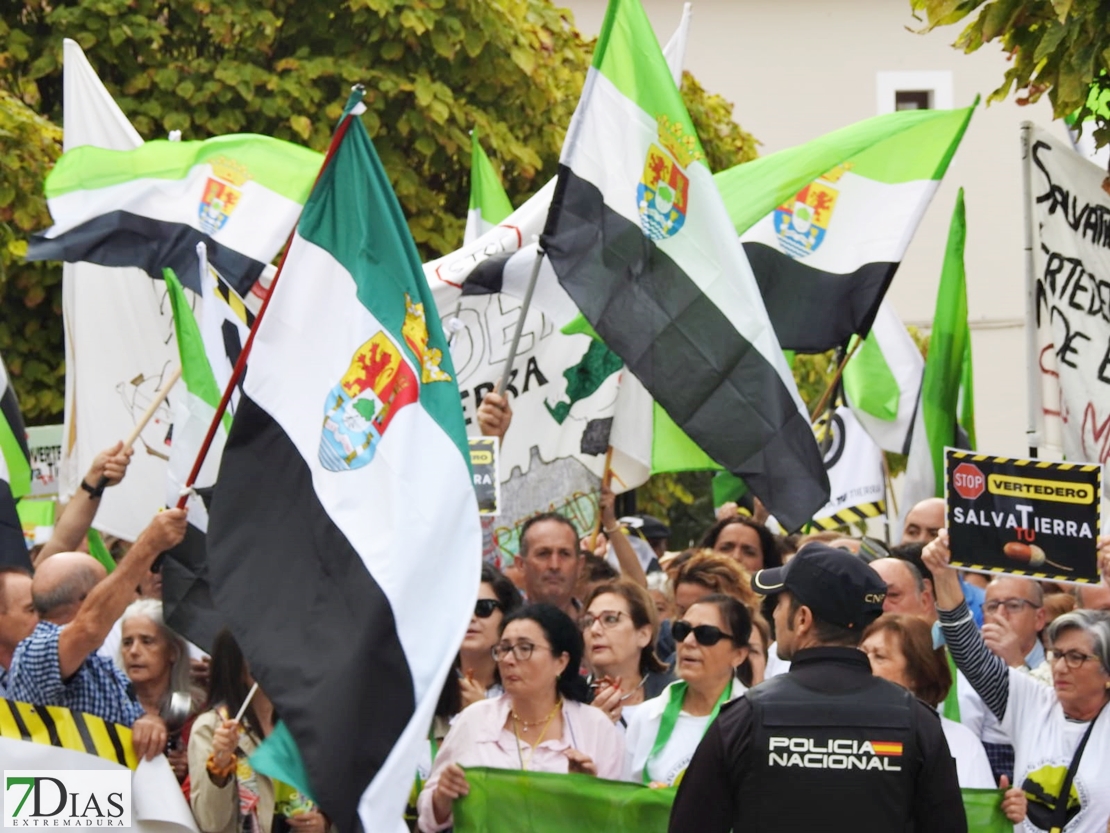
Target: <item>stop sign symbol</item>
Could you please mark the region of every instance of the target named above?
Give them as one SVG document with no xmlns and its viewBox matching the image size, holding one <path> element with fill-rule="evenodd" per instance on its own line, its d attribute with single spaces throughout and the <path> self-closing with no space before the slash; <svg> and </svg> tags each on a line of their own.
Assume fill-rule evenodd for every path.
<svg viewBox="0 0 1110 833">
<path fill-rule="evenodd" d="M 958 465 L 953 472 L 953 487 L 960 496 L 966 499 L 973 500 L 979 497 L 985 491 L 985 477 L 977 466 L 966 462 Z"/>
</svg>

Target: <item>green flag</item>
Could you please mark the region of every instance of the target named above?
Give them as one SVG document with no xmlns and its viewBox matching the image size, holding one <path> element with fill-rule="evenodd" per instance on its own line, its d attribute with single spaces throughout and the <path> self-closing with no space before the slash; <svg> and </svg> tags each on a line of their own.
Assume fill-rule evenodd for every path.
<svg viewBox="0 0 1110 833">
<path fill-rule="evenodd" d="M 479 141 L 478 132 L 476 128 L 471 132 L 472 148 L 471 171 L 471 183 L 467 222 L 464 234 L 464 245 L 472 242 L 507 218 L 513 211 L 511 203 L 491 162 L 483 150 Z"/>
<path fill-rule="evenodd" d="M 908 508 L 924 498 L 943 495 L 944 479 L 944 450 L 945 446 L 974 448 L 973 403 L 970 332 L 968 322 L 964 249 L 966 234 L 964 195 L 960 188 L 952 218 L 925 367 L 919 406 L 910 447 L 903 501 Z"/>
<path fill-rule="evenodd" d="M 673 788 L 654 789 L 638 784 L 609 781 L 582 774 L 559 774 L 473 767 L 466 770 L 470 793 L 454 803 L 453 817 L 455 833 L 518 833 L 523 829 L 535 833 L 563 833 L 576 830 L 612 833 L 662 833 L 667 830 L 671 807 L 677 790 Z M 1001 811 L 1002 791 L 988 789 L 962 789 L 969 830 L 979 833 L 1008 833 L 1014 829 Z"/>
<path fill-rule="evenodd" d="M 101 536 L 97 530 L 90 528 L 87 534 L 87 542 L 90 555 L 103 565 L 109 574 L 114 571 L 116 564 Z"/>
</svg>

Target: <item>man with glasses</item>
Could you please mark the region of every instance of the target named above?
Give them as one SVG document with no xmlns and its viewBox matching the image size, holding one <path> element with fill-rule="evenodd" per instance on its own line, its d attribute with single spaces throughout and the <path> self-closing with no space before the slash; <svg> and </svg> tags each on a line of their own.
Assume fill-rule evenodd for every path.
<svg viewBox="0 0 1110 833">
<path fill-rule="evenodd" d="M 671 815 L 669 833 L 792 830 L 906 830 L 957 833 L 968 830 L 955 765 L 936 712 L 902 688 L 872 675 L 868 657 L 857 649 L 864 629 L 881 615 L 887 587 L 875 572 L 854 555 L 814 542 L 803 548 L 786 566 L 757 571 L 751 582 L 757 592 L 778 597 L 774 614 L 780 655 L 792 662 L 790 672 L 771 679 L 725 707 L 700 744 L 680 786 Z"/>
<path fill-rule="evenodd" d="M 982 633 L 984 641 L 993 653 L 1003 659 L 1009 667 L 1029 671 L 1047 684 L 1051 683 L 1051 671 L 1045 664 L 1045 652 L 1039 635 L 1045 624 L 1044 594 L 1039 582 L 1015 576 L 1002 575 L 993 579 L 987 587 L 983 606 L 984 618 Z M 966 688 L 961 688 L 960 695 L 961 714 L 967 714 L 969 719 L 961 720 L 980 737 L 997 781 L 1004 775 L 1012 784 L 1015 757 L 1011 739 L 1003 730 L 999 721 L 965 680 Z"/>
</svg>

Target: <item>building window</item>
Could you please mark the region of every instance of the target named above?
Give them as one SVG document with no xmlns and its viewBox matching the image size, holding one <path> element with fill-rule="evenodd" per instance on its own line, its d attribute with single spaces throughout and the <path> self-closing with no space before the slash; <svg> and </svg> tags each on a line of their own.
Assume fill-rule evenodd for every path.
<svg viewBox="0 0 1110 833">
<path fill-rule="evenodd" d="M 897 90 L 895 93 L 895 111 L 914 110 L 924 110 L 933 109 L 932 104 L 932 90 Z"/>
<path fill-rule="evenodd" d="M 907 110 L 938 109 L 950 109 L 954 106 L 953 97 L 953 80 L 951 71 L 890 71 L 876 73 L 877 113 L 881 114 Z"/>
</svg>

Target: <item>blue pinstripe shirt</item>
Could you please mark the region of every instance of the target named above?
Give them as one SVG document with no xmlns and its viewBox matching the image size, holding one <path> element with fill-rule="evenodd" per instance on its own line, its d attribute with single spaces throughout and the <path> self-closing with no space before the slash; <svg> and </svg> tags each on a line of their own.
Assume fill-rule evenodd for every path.
<svg viewBox="0 0 1110 833">
<path fill-rule="evenodd" d="M 112 722 L 130 726 L 145 712 L 132 695 L 128 678 L 112 661 L 91 652 L 76 672 L 67 681 L 61 678 L 58 642 L 62 627 L 48 622 L 40 622 L 30 636 L 19 644 L 14 653 L 7 683 L 9 698 L 38 705 L 55 705 L 95 715 Z"/>
</svg>

